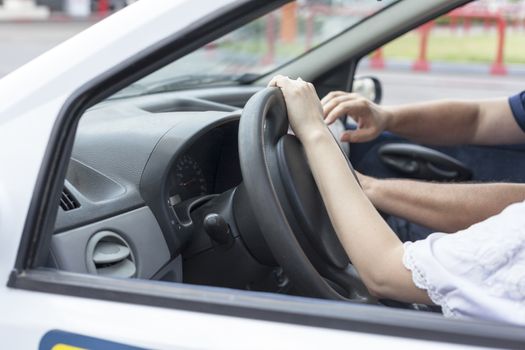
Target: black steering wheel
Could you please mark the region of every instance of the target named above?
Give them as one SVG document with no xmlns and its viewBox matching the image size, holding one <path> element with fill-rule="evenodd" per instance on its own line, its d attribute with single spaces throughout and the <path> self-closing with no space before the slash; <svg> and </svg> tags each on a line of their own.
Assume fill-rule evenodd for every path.
<svg viewBox="0 0 525 350">
<path fill-rule="evenodd" d="M 325 207 L 309 167 L 302 145 L 296 137 L 288 133 L 289 126 L 285 101 L 279 88 L 266 88 L 253 96 L 247 103 L 242 114 L 239 127 L 239 157 L 246 195 L 261 232 L 276 261 L 292 281 L 300 293 L 308 296 L 341 300 L 354 300 L 364 302 L 377 302 L 369 294 L 350 262 L 332 226 Z"/>
</svg>

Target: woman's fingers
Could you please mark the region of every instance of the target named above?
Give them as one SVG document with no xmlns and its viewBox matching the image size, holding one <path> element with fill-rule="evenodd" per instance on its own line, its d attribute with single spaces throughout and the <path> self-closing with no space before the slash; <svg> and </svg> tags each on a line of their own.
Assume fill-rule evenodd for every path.
<svg viewBox="0 0 525 350">
<path fill-rule="evenodd" d="M 295 80 L 291 79 L 286 76 L 278 75 L 274 77 L 273 77 L 269 83 L 268 82 L 268 87 L 290 87 L 296 85 L 294 86 L 299 87 L 302 85 L 306 85 L 317 97 L 317 93 L 313 84 L 305 81 L 301 78 L 299 77 Z"/>
<path fill-rule="evenodd" d="M 272 78 L 268 84 L 268 87 L 276 87 L 277 81 L 278 78 L 282 76 L 278 75 Z"/>
<path fill-rule="evenodd" d="M 270 87 L 281 87 L 286 84 L 289 79 L 288 77 L 281 75 L 277 75 L 273 77 L 268 85 Z"/>
<path fill-rule="evenodd" d="M 317 92 L 314 85 L 311 83 L 307 83 L 308 86 L 312 91 L 313 92 L 317 95 Z"/>
</svg>

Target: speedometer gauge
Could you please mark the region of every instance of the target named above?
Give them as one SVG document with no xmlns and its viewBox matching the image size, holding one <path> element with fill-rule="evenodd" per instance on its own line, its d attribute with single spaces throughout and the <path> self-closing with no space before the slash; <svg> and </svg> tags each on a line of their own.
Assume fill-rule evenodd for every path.
<svg viewBox="0 0 525 350">
<path fill-rule="evenodd" d="M 175 186 L 174 193 L 180 196 L 181 200 L 185 200 L 194 197 L 207 194 L 207 183 L 201 168 L 195 160 L 195 159 L 188 155 L 185 155 L 178 160 L 175 166 L 174 182 Z"/>
</svg>

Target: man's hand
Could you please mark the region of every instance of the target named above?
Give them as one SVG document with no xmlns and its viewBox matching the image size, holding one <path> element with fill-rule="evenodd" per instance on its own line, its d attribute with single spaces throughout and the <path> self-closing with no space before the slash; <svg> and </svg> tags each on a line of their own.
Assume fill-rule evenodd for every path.
<svg viewBox="0 0 525 350">
<path fill-rule="evenodd" d="M 341 141 L 352 142 L 364 142 L 369 141 L 375 138 L 386 129 L 390 116 L 389 112 L 372 102 L 357 94 L 340 91 L 332 91 L 321 100 L 324 116 L 326 124 L 331 124 L 337 119 L 349 115 L 355 120 L 358 125 L 358 129 L 354 130 L 349 130 L 341 135 Z"/>
</svg>

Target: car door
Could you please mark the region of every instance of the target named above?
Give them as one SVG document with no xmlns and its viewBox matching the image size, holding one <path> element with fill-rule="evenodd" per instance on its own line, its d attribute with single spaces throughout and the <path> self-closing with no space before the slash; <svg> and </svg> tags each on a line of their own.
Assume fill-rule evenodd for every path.
<svg viewBox="0 0 525 350">
<path fill-rule="evenodd" d="M 54 349 L 89 348 L 109 349 L 154 348 L 177 349 L 200 348 L 228 349 L 311 348 L 345 346 L 373 348 L 398 347 L 409 349 L 431 348 L 440 349 L 462 348 L 466 344 L 481 347 L 520 347 L 524 340 L 517 327 L 445 320 L 436 315 L 422 313 L 415 317 L 405 311 L 334 301 L 151 281 L 105 278 L 40 268 L 42 255 L 39 249 L 45 243 L 53 223 L 53 211 L 62 187 L 78 120 L 86 108 L 112 94 L 122 87 L 192 50 L 197 43 L 205 43 L 236 25 L 269 11 L 284 1 L 201 1 L 197 7 L 193 1 L 140 1 L 97 25 L 0 81 L 0 93 L 6 101 L 0 108 L 0 137 L 3 147 L 0 157 L 5 170 L 0 174 L 0 274 L 3 280 L 0 289 L 0 336 L 4 347 Z"/>
</svg>

